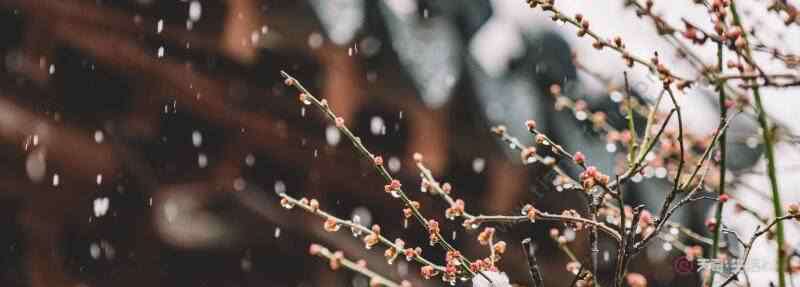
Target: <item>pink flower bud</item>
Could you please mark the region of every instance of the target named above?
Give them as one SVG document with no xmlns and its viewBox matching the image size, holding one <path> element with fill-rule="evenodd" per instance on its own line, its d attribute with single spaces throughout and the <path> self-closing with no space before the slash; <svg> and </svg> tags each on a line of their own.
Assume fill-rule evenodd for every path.
<svg viewBox="0 0 800 287">
<path fill-rule="evenodd" d="M 582 165 L 585 163 L 585 155 L 581 152 L 579 151 L 574 154 L 573 159 L 577 164 Z"/>
</svg>

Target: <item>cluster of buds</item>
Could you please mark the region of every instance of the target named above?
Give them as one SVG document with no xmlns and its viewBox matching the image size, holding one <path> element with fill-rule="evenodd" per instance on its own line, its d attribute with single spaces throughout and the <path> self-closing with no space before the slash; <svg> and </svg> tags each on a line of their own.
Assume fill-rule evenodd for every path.
<svg viewBox="0 0 800 287">
<path fill-rule="evenodd" d="M 748 64 L 739 61 L 729 60 L 726 62 L 726 66 L 731 69 L 735 69 L 740 73 L 743 75 L 748 76 L 754 76 L 756 75 L 756 71 L 754 67 Z"/>
<path fill-rule="evenodd" d="M 706 37 L 700 37 L 700 31 L 693 25 L 688 22 L 684 22 L 685 29 L 682 34 L 684 38 L 691 41 L 696 44 L 702 44 L 706 41 Z"/>
<path fill-rule="evenodd" d="M 569 228 L 571 228 L 577 231 L 583 230 L 584 224 L 580 222 L 571 221 L 570 221 L 563 223 Z M 572 209 L 567 209 L 569 210 L 564 210 L 561 215 L 566 217 L 577 218 L 581 218 L 580 214 L 576 211 Z"/>
<path fill-rule="evenodd" d="M 590 24 L 588 20 L 585 19 L 583 15 L 579 13 L 580 14 L 576 14 L 575 19 L 580 25 L 577 34 L 578 37 L 582 37 L 588 33 L 589 33 Z"/>
<path fill-rule="evenodd" d="M 328 217 L 325 221 L 323 225 L 325 231 L 330 232 L 335 232 L 339 230 L 340 229 L 340 225 L 335 218 L 331 217 Z"/>
<path fill-rule="evenodd" d="M 495 253 L 498 254 L 504 254 L 506 250 L 507 246 L 506 242 L 504 241 L 498 241 L 491 247 L 493 248 Z"/>
<path fill-rule="evenodd" d="M 642 235 L 646 237 L 650 235 L 651 233 L 655 231 L 654 220 L 652 214 L 647 210 L 642 210 L 640 214 L 639 220 L 638 224 L 641 231 Z"/>
<path fill-rule="evenodd" d="M 797 23 L 800 19 L 800 10 L 786 1 L 774 1 L 773 6 L 778 7 L 782 7 L 786 14 L 786 18 L 784 20 L 784 24 L 788 26 L 793 23 Z M 770 9 L 774 9 L 771 6 Z"/>
<path fill-rule="evenodd" d="M 401 239 L 397 238 L 395 241 L 395 246 L 392 246 L 386 249 L 384 253 L 384 257 L 386 258 L 388 264 L 393 264 L 401 250 L 403 250 L 405 245 L 405 242 Z"/>
<path fill-rule="evenodd" d="M 489 227 L 487 227 L 478 235 L 477 239 L 480 245 L 481 245 L 485 246 L 490 244 L 493 240 L 493 239 L 495 232 L 495 228 Z"/>
<path fill-rule="evenodd" d="M 422 249 L 419 247 L 415 247 L 417 248 L 405 248 L 403 252 L 405 257 L 407 261 L 411 261 L 412 260 L 416 257 L 421 255 L 422 253 Z"/>
<path fill-rule="evenodd" d="M 471 262 L 469 268 L 471 272 L 475 273 L 490 270 L 492 269 L 491 259 L 486 258 L 482 260 L 475 260 Z"/>
<path fill-rule="evenodd" d="M 398 191 L 399 191 L 402 186 L 402 185 L 399 180 L 393 179 L 390 183 L 384 186 L 384 191 L 387 193 L 394 193 Z"/>
<path fill-rule="evenodd" d="M 311 103 L 311 101 L 309 99 L 309 95 L 305 93 L 300 93 L 298 96 L 298 100 L 304 105 L 310 105 Z"/>
<path fill-rule="evenodd" d="M 503 125 L 497 125 L 499 126 L 492 127 L 491 131 L 496 134 L 501 136 L 506 134 L 507 130 L 507 128 Z"/>
<path fill-rule="evenodd" d="M 581 266 L 580 262 L 575 261 L 571 261 L 566 264 L 566 270 L 571 273 L 577 275 L 581 268 Z"/>
<path fill-rule="evenodd" d="M 280 201 L 280 205 L 286 209 L 291 209 L 294 207 L 294 203 L 292 203 L 289 199 L 284 197 Z"/>
<path fill-rule="evenodd" d="M 792 203 L 787 206 L 787 210 L 788 214 L 794 216 L 795 219 L 799 221 L 800 221 L 800 203 Z"/>
<path fill-rule="evenodd" d="M 528 163 L 532 162 L 532 159 L 535 159 L 535 155 L 537 154 L 537 149 L 534 147 L 525 147 L 520 153 L 520 157 L 523 163 Z"/>
<path fill-rule="evenodd" d="M 460 265 L 463 257 L 460 252 L 455 250 L 451 250 L 446 253 L 446 257 L 445 259 L 446 263 L 445 267 L 445 271 L 441 280 L 452 283 L 455 283 L 456 279 L 461 272 Z"/>
<path fill-rule="evenodd" d="M 422 267 L 421 266 L 420 272 L 421 276 L 425 279 L 430 279 L 438 275 L 439 271 L 434 268 L 433 266 L 427 265 Z"/>
<path fill-rule="evenodd" d="M 555 0 L 527 0 L 528 5 L 532 8 L 535 8 L 539 6 L 545 11 L 551 10 L 553 8 Z"/>
<path fill-rule="evenodd" d="M 341 266 L 341 262 L 344 258 L 344 255 L 342 251 L 335 251 L 329 261 L 329 266 L 332 270 L 336 270 L 340 268 Z"/>
<path fill-rule="evenodd" d="M 320 205 L 319 201 L 315 199 L 311 199 L 308 203 L 309 208 L 310 206 L 311 212 L 316 213 L 319 209 Z"/>
<path fill-rule="evenodd" d="M 440 237 L 440 229 L 438 221 L 434 220 L 435 219 L 430 219 L 428 222 L 428 228 L 430 243 L 430 245 L 433 245 L 437 243 Z"/>
<path fill-rule="evenodd" d="M 627 52 L 623 52 L 622 57 L 624 62 L 627 67 L 631 68 L 634 66 L 635 62 L 632 56 L 626 51 Z"/>
<path fill-rule="evenodd" d="M 651 59 L 651 63 L 655 66 L 655 69 L 659 76 L 659 78 L 662 82 L 665 88 L 667 88 L 671 85 L 674 80 L 672 74 L 668 68 L 659 60 L 659 56 L 657 51 Z"/>
<path fill-rule="evenodd" d="M 606 186 L 608 185 L 610 178 L 609 176 L 602 173 L 597 168 L 593 166 L 588 166 L 580 175 L 580 179 L 583 186 L 584 190 L 589 191 L 597 185 Z"/>
<path fill-rule="evenodd" d="M 452 189 L 452 185 L 449 183 L 444 183 L 443 185 L 442 183 L 441 189 L 443 193 L 449 195 L 451 193 Z"/>
<path fill-rule="evenodd" d="M 710 9 L 711 13 L 715 15 L 716 16 L 717 24 L 719 24 L 719 21 L 724 21 L 724 20 L 727 16 L 727 9 L 730 4 L 731 3 L 727 0 L 713 0 L 711 4 Z M 715 29 L 721 36 L 722 34 L 723 33 L 719 29 L 715 27 Z"/>
<path fill-rule="evenodd" d="M 370 249 L 374 246 L 378 244 L 380 241 L 380 235 L 381 229 L 379 225 L 376 224 L 372 226 L 371 231 L 368 235 L 363 238 L 363 242 L 365 243 L 365 247 L 366 249 Z"/>
<path fill-rule="evenodd" d="M 465 211 L 465 204 L 463 200 L 461 199 L 456 199 L 450 207 L 446 209 L 445 213 L 446 217 L 447 218 L 451 220 L 455 219 L 455 218 L 463 215 Z"/>
<path fill-rule="evenodd" d="M 582 152 L 578 151 L 573 155 L 573 160 L 576 164 L 580 165 L 584 165 L 585 163 L 586 158 L 584 154 Z"/>
<path fill-rule="evenodd" d="M 521 211 L 522 215 L 526 216 L 532 223 L 536 221 L 538 214 L 538 210 L 530 204 L 526 204 L 522 209 Z"/>
</svg>

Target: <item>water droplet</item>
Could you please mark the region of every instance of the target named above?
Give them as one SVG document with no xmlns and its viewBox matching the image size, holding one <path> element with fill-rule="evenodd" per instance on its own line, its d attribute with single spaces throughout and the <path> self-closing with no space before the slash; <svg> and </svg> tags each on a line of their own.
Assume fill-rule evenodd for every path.
<svg viewBox="0 0 800 287">
<path fill-rule="evenodd" d="M 402 277 L 408 276 L 407 275 L 409 271 L 409 264 L 404 261 L 400 261 L 397 265 L 397 273 Z"/>
<path fill-rule="evenodd" d="M 252 154 L 247 154 L 245 158 L 245 164 L 249 167 L 250 167 L 254 166 L 256 159 L 254 155 Z"/>
<path fill-rule="evenodd" d="M 358 237 L 362 234 L 362 230 L 356 227 L 351 227 L 350 229 L 352 234 L 354 237 Z M 356 225 L 361 225 L 361 218 L 359 215 L 355 214 L 352 218 L 352 222 Z"/>
<path fill-rule="evenodd" d="M 587 113 L 584 111 L 578 111 L 574 113 L 577 120 L 582 121 L 586 120 L 588 117 L 588 113 Z"/>
<path fill-rule="evenodd" d="M 164 26 L 164 22 L 163 19 L 161 19 L 157 22 L 156 29 L 156 33 L 159 34 L 163 31 Z"/>
<path fill-rule="evenodd" d="M 308 44 L 310 48 L 315 49 L 320 48 L 322 45 L 324 40 L 321 34 L 319 33 L 314 32 L 309 35 L 308 40 Z"/>
<path fill-rule="evenodd" d="M 193 1 L 191 2 L 190 2 L 188 14 L 190 20 L 195 22 L 199 20 L 201 18 L 202 14 L 202 6 L 200 2 L 198 1 Z"/>
<path fill-rule="evenodd" d="M 564 236 L 568 242 L 571 242 L 575 240 L 576 238 L 576 232 L 571 228 L 566 228 L 563 233 Z"/>
<path fill-rule="evenodd" d="M 371 131 L 373 135 L 385 135 L 386 133 L 386 127 L 384 121 L 381 117 L 377 116 L 373 116 L 371 119 L 370 124 L 370 131 Z"/>
<path fill-rule="evenodd" d="M 617 150 L 617 145 L 614 143 L 607 143 L 606 148 L 607 152 L 612 153 L 616 152 Z"/>
<path fill-rule="evenodd" d="M 393 156 L 389 158 L 387 166 L 388 166 L 390 171 L 393 172 L 397 172 L 400 170 L 401 166 L 401 162 L 399 158 Z"/>
<path fill-rule="evenodd" d="M 481 158 L 475 158 L 472 163 L 472 167 L 474 172 L 476 173 L 480 173 L 484 170 L 485 166 L 485 159 Z"/>
<path fill-rule="evenodd" d="M 28 156 L 26 160 L 26 172 L 30 180 L 36 183 L 41 182 L 44 178 L 46 174 L 46 150 L 43 148 L 38 148 L 31 152 Z"/>
<path fill-rule="evenodd" d="M 202 134 L 198 131 L 196 130 L 192 132 L 192 143 L 195 147 L 199 147 L 202 145 L 202 141 L 203 139 Z"/>
<path fill-rule="evenodd" d="M 176 218 L 178 214 L 178 209 L 176 205 L 172 202 L 167 202 L 164 206 L 164 213 L 167 220 L 167 222 L 173 222 Z"/>
<path fill-rule="evenodd" d="M 100 246 L 96 243 L 92 243 L 90 246 L 89 250 L 90 254 L 91 257 L 96 260 L 100 258 L 101 252 Z"/>
<path fill-rule="evenodd" d="M 207 167 L 208 163 L 208 159 L 206 155 L 204 153 L 200 153 L 198 154 L 197 163 L 200 168 L 204 168 Z"/>
<path fill-rule="evenodd" d="M 110 199 L 106 197 L 101 197 L 103 198 L 96 198 L 93 202 L 93 209 L 95 217 L 100 217 L 104 216 L 107 212 L 109 208 L 110 204 Z"/>
<path fill-rule="evenodd" d="M 102 131 L 100 130 L 98 130 L 94 132 L 94 139 L 96 143 L 102 143 L 104 139 L 104 135 Z"/>
<path fill-rule="evenodd" d="M 325 134 L 327 143 L 332 146 L 337 146 L 341 139 L 341 133 L 335 126 L 329 125 L 326 129 Z"/>
<path fill-rule="evenodd" d="M 286 209 L 288 210 L 294 208 L 295 204 L 287 200 L 281 200 L 281 206 Z"/>
<path fill-rule="evenodd" d="M 252 261 L 248 258 L 242 258 L 241 261 L 240 265 L 242 270 L 245 272 L 250 272 L 252 268 Z"/>
<path fill-rule="evenodd" d="M 277 180 L 274 184 L 274 191 L 278 194 L 284 194 L 286 191 L 286 186 L 284 182 L 280 180 Z"/>
<path fill-rule="evenodd" d="M 367 208 L 363 206 L 359 206 L 355 208 L 354 208 L 351 214 L 351 218 L 352 218 L 354 223 L 357 223 L 363 226 L 370 226 L 372 223 L 372 219 L 373 221 L 372 215 L 368 208 Z"/>
</svg>

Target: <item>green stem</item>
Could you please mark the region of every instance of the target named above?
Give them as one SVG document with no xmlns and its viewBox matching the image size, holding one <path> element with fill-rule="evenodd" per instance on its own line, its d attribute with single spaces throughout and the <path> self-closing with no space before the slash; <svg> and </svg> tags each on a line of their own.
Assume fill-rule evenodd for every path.
<svg viewBox="0 0 800 287">
<path fill-rule="evenodd" d="M 722 196 L 725 192 L 726 160 L 726 136 L 727 132 L 723 131 L 720 135 L 720 162 L 719 195 Z M 725 93 L 724 81 L 718 81 L 717 86 L 719 94 L 720 116 L 723 119 L 727 118 L 726 94 Z M 713 240 L 711 252 L 711 258 L 715 259 L 718 257 L 721 228 L 715 228 L 713 235 Z M 716 208 L 715 215 L 717 226 L 722 226 L 723 222 L 722 213 L 725 202 L 723 201 L 719 201 Z M 718 67 L 720 73 L 722 71 L 723 63 L 723 53 L 724 47 L 721 42 L 717 46 L 718 50 L 717 53 Z M 714 278 L 714 273 L 713 270 L 708 281 L 708 286 L 713 286 Z"/>
<path fill-rule="evenodd" d="M 774 142 L 773 133 L 768 121 L 765 109 L 764 109 L 758 85 L 753 85 L 753 92 L 758 113 L 757 117 L 760 126 L 762 130 L 762 134 L 765 147 L 765 155 L 767 159 L 767 171 L 770 182 L 774 213 L 775 217 L 780 219 L 783 215 L 776 172 L 774 153 Z M 786 287 L 785 269 L 786 255 L 784 251 L 784 226 L 782 221 L 778 221 L 776 225 L 777 257 L 778 287 Z M 731 0 L 730 7 L 733 16 L 734 24 L 740 27 L 743 31 L 742 36 L 747 41 L 747 34 L 741 22 L 740 16 L 737 11 L 735 1 Z M 748 56 L 752 58 L 752 53 L 748 44 L 744 49 Z"/>
</svg>

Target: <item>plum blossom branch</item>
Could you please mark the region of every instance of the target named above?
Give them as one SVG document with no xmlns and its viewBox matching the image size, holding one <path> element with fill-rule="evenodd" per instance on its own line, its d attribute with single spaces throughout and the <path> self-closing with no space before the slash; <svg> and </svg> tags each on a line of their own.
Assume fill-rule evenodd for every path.
<svg viewBox="0 0 800 287">
<path fill-rule="evenodd" d="M 321 209 L 317 200 L 313 199 L 309 200 L 305 198 L 297 199 L 292 197 L 285 193 L 280 193 L 281 205 L 285 208 L 290 209 L 296 206 L 300 207 L 305 211 L 325 219 L 323 226 L 326 231 L 331 232 L 339 231 L 342 226 L 350 228 L 353 234 L 367 234 L 362 239 L 368 249 L 380 243 L 389 248 L 385 255 L 389 254 L 387 260 L 394 260 L 398 254 L 403 254 L 408 261 L 414 260 L 424 266 L 430 266 L 434 269 L 442 272 L 445 268 L 430 261 L 422 256 L 421 248 L 406 248 L 403 240 L 399 239 L 392 241 L 379 233 L 380 227 L 367 228 L 359 223 L 337 217 Z"/>
<path fill-rule="evenodd" d="M 384 187 L 386 192 L 399 199 L 403 202 L 405 206 L 424 228 L 429 232 L 432 245 L 437 244 L 450 253 L 456 253 L 457 251 L 441 234 L 438 222 L 432 219 L 428 219 L 419 211 L 418 206 L 406 194 L 402 189 L 400 181 L 394 178 L 384 166 L 382 157 L 374 155 L 366 148 L 358 137 L 354 135 L 350 129 L 345 125 L 343 118 L 337 116 L 330 107 L 326 100 L 317 98 L 296 79 L 284 71 L 281 71 L 281 75 L 285 78 L 285 84 L 298 90 L 300 102 L 306 105 L 313 105 L 326 115 L 328 119 L 334 122 L 337 129 L 349 139 L 356 151 L 366 159 L 372 162 L 378 174 L 382 176 L 388 184 Z M 470 268 L 471 261 L 458 253 L 457 260 L 461 268 L 453 271 L 456 273 L 463 271 L 468 273 L 470 278 L 476 274 Z M 490 279 L 481 273 L 487 280 L 491 281 Z M 449 276 L 454 280 L 454 276 Z"/>
<path fill-rule="evenodd" d="M 355 262 L 346 258 L 341 251 L 332 252 L 327 248 L 318 244 L 311 244 L 309 248 L 309 253 L 312 255 L 328 259 L 331 270 L 338 270 L 341 266 L 361 274 L 369 278 L 370 280 L 369 286 L 405 287 L 411 287 L 411 283 L 404 280 L 400 284 L 390 280 L 371 270 L 367 266 L 366 261 L 362 260 Z"/>
<path fill-rule="evenodd" d="M 418 156 L 417 166 L 420 170 L 423 178 L 423 183 L 432 195 L 437 195 L 446 201 L 451 206 L 448 217 L 453 218 L 457 216 L 465 219 L 464 226 L 470 228 L 476 227 L 482 223 L 490 222 L 515 223 L 529 222 L 533 224 L 536 220 L 549 221 L 555 221 L 585 224 L 591 226 L 595 226 L 600 230 L 606 233 L 616 240 L 621 240 L 620 234 L 615 230 L 603 223 L 595 221 L 575 215 L 563 215 L 549 213 L 538 210 L 531 205 L 526 205 L 522 210 L 523 215 L 512 216 L 508 215 L 474 215 L 468 212 L 464 207 L 464 203 L 459 199 L 453 199 L 450 194 L 452 190 L 449 184 L 440 184 L 433 176 L 430 170 L 423 163 L 420 156 Z"/>
</svg>

